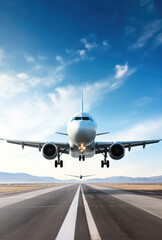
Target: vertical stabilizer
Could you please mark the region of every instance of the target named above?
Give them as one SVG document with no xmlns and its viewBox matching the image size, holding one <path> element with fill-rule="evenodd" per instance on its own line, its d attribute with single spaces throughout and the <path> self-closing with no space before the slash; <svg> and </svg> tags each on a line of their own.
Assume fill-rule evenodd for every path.
<svg viewBox="0 0 162 240">
<path fill-rule="evenodd" d="M 82 113 L 83 111 L 83 88 L 82 90 L 82 99 L 81 108 Z"/>
</svg>

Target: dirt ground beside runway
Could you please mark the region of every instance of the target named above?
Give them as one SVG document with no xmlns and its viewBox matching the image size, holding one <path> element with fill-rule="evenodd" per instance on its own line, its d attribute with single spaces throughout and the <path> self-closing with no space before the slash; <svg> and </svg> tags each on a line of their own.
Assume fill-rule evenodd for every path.
<svg viewBox="0 0 162 240">
<path fill-rule="evenodd" d="M 62 184 L 58 183 L 55 184 L 51 183 L 52 184 L 48 183 L 35 183 L 27 184 L 29 183 L 25 184 L 26 183 L 22 184 L 0 184 L 0 194 L 3 193 L 9 193 L 14 192 L 18 193 L 16 192 L 28 191 L 37 190 L 50 187 L 54 187 L 64 185 L 61 183 Z"/>
</svg>

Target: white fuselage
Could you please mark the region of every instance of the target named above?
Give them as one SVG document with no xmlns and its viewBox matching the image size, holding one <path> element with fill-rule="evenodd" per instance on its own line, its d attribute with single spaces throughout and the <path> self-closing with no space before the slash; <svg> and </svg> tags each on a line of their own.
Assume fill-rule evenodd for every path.
<svg viewBox="0 0 162 240">
<path fill-rule="evenodd" d="M 96 136 L 96 133 L 97 125 L 94 119 L 89 114 L 82 112 L 73 116 L 68 123 L 67 132 L 68 130 L 68 135 L 70 139 L 70 153 L 72 157 L 77 157 L 77 159 L 79 155 L 83 155 L 86 157 L 90 157 L 94 156 L 95 152 L 95 145 L 94 140 Z"/>
</svg>

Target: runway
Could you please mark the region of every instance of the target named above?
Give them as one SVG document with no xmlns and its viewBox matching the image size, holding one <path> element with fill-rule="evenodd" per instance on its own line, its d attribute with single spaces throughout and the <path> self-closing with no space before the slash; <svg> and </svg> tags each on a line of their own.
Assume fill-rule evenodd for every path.
<svg viewBox="0 0 162 240">
<path fill-rule="evenodd" d="M 70 240 L 74 239 L 79 240 L 101 240 L 126 240 L 130 239 L 141 240 L 162 240 L 162 199 L 146 196 L 136 194 L 135 192 L 118 190 L 92 185 L 80 184 L 71 184 L 63 186 L 34 191 L 26 193 L 13 194 L 9 196 L 1 196 L 0 201 L 0 239 L 3 240 L 55 240 Z"/>
</svg>

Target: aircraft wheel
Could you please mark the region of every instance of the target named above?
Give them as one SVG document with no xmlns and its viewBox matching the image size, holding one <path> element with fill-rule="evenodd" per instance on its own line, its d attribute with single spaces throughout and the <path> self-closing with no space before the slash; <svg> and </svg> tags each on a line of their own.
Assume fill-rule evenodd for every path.
<svg viewBox="0 0 162 240">
<path fill-rule="evenodd" d="M 106 163 L 107 168 L 109 168 L 110 164 L 109 160 L 108 162 L 107 160 Z"/>
<path fill-rule="evenodd" d="M 81 161 L 81 155 L 79 155 L 79 161 Z"/>
<path fill-rule="evenodd" d="M 82 156 L 83 161 L 85 161 L 85 155 Z"/>
<path fill-rule="evenodd" d="M 57 168 L 58 164 L 57 160 L 55 160 L 55 168 Z"/>
<path fill-rule="evenodd" d="M 105 167 L 104 166 L 104 161 L 102 159 L 101 164 L 101 168 Z"/>
<path fill-rule="evenodd" d="M 60 164 L 61 169 L 63 166 L 63 161 L 61 159 Z"/>
</svg>

